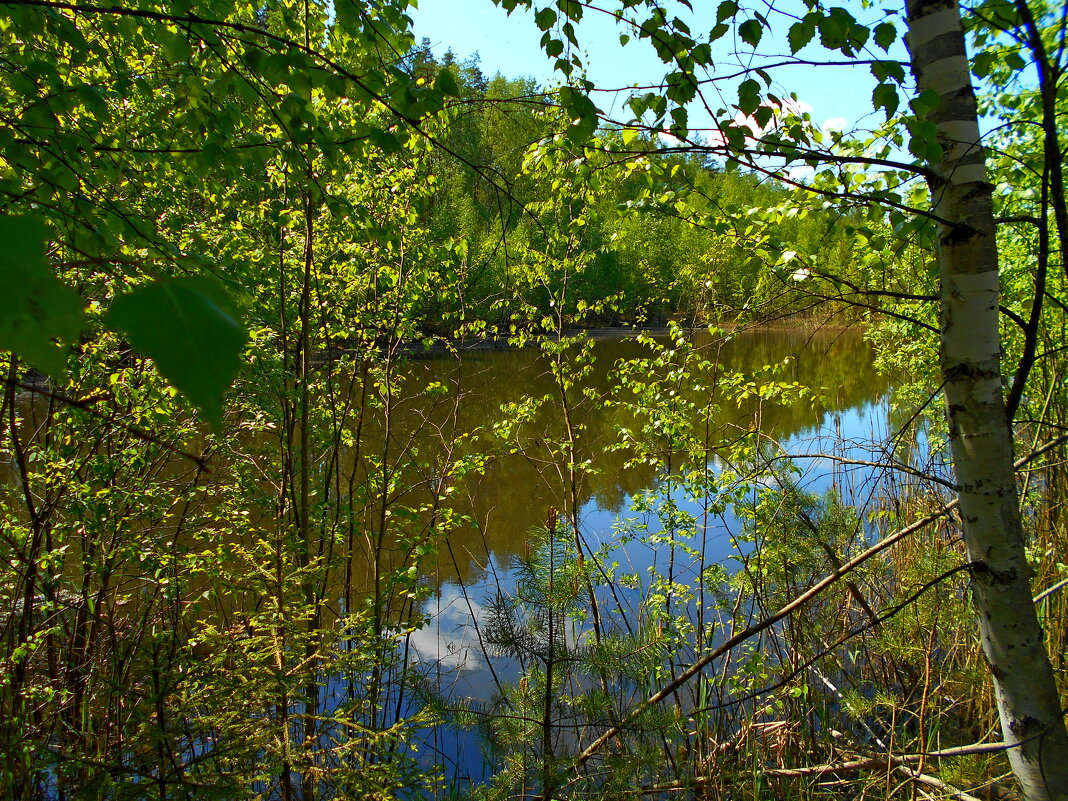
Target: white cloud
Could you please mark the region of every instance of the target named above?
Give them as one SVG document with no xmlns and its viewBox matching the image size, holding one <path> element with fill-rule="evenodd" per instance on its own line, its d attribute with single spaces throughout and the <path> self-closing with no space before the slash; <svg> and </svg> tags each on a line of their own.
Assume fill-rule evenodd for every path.
<svg viewBox="0 0 1068 801">
<path fill-rule="evenodd" d="M 748 127 L 754 136 L 746 138 L 751 141 L 753 138 L 762 136 L 769 131 L 776 129 L 784 116 L 800 116 L 811 111 L 812 107 L 803 101 L 785 98 L 778 103 L 770 102 L 761 103 L 761 107 L 771 109 L 772 115 L 767 124 L 763 127 L 759 125 L 754 115 L 745 115 L 739 112 L 732 121 L 737 125 Z"/>
<path fill-rule="evenodd" d="M 472 670 L 482 667 L 481 649 L 473 628 L 473 621 L 482 619 L 485 611 L 481 605 L 464 597 L 458 588 L 448 585 L 442 588 L 441 594 L 429 600 L 424 610 L 430 620 L 429 624 L 411 634 L 409 640 L 412 648 L 420 661 L 437 663 L 445 667 Z"/>
<path fill-rule="evenodd" d="M 803 182 L 810 179 L 814 176 L 816 171 L 814 167 L 805 165 L 793 166 L 786 170 L 786 177 L 790 180 L 797 182 Z"/>
</svg>

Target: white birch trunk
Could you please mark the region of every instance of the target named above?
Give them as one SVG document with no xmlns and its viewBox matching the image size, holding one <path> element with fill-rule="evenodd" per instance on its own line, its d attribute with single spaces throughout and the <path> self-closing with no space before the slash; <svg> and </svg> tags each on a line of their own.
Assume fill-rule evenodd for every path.
<svg viewBox="0 0 1068 801">
<path fill-rule="evenodd" d="M 1052 669 L 1032 599 L 1013 463 L 1012 437 L 1003 399 L 998 318 L 999 278 L 991 196 L 979 134 L 975 96 L 971 84 L 960 13 L 956 0 L 907 0 L 908 42 L 919 91 L 934 90 L 941 102 L 927 117 L 936 125 L 944 156 L 928 165 L 934 214 L 950 223 L 939 228 L 937 253 L 941 276 L 942 328 L 941 350 L 953 461 L 959 486 L 960 510 L 969 557 L 974 563 L 972 593 L 979 620 L 983 648 L 991 671 L 1005 742 L 1018 746 L 1008 752 L 1012 769 L 1028 801 L 1068 798 L 1068 741 Z"/>
</svg>

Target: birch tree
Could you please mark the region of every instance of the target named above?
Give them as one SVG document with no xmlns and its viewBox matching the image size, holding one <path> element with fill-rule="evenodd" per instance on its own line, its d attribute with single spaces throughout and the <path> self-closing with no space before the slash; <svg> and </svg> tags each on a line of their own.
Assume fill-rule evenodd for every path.
<svg viewBox="0 0 1068 801">
<path fill-rule="evenodd" d="M 908 42 L 918 90 L 935 92 L 939 100 L 927 118 L 936 125 L 942 156 L 930 162 L 928 178 L 934 214 L 940 219 L 936 247 L 941 283 L 941 359 L 962 523 L 972 574 L 972 591 L 985 655 L 989 664 L 1010 762 L 1028 800 L 1068 798 L 1068 744 L 1054 675 L 1032 599 L 1014 467 L 1012 434 L 1003 396 L 999 326 L 999 274 L 993 208 L 959 8 L 954 0 L 914 0 L 908 3 Z"/>
</svg>

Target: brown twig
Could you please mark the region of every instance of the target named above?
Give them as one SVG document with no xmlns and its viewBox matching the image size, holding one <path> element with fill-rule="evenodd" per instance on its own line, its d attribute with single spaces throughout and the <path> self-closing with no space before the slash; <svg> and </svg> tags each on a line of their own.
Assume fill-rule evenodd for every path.
<svg viewBox="0 0 1068 801">
<path fill-rule="evenodd" d="M 102 393 L 82 398 L 75 398 L 30 384 L 22 383 L 9 378 L 4 382 L 14 388 L 76 408 L 80 409 L 105 422 L 121 429 L 144 442 L 158 446 L 176 455 L 193 462 L 204 472 L 211 472 L 209 465 L 209 456 L 193 454 L 164 441 L 159 437 L 139 427 L 119 422 L 114 416 L 102 413 L 96 409 L 94 405 L 114 398 L 110 393 Z"/>
</svg>

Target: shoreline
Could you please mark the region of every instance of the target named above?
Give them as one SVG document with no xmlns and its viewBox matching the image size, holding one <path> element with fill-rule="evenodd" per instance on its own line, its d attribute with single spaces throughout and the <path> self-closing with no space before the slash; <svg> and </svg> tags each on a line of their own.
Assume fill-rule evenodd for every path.
<svg viewBox="0 0 1068 801">
<path fill-rule="evenodd" d="M 510 350 L 530 346 L 529 342 L 522 345 L 516 344 L 517 335 L 500 334 L 489 336 L 458 339 L 438 336 L 430 337 L 431 345 L 419 340 L 402 343 L 397 347 L 397 354 L 417 359 L 440 358 L 468 354 Z M 790 331 L 810 333 L 821 331 L 841 333 L 865 328 L 862 322 L 841 324 L 807 319 L 788 322 L 732 323 L 681 327 L 684 333 L 691 335 L 697 332 L 713 330 L 729 333 L 752 332 L 779 332 Z M 634 327 L 614 326 L 593 326 L 586 328 L 568 328 L 563 331 L 563 337 L 583 336 L 596 341 L 614 341 L 646 335 L 656 338 L 668 337 L 671 330 L 667 325 Z M 347 356 L 359 355 L 358 349 L 343 344 L 322 349 L 312 358 L 315 363 L 320 364 Z M 556 342 L 559 338 L 558 334 L 543 334 L 544 339 Z M 379 345 L 377 349 L 380 353 L 386 349 Z"/>
</svg>

